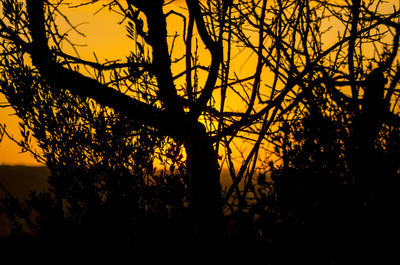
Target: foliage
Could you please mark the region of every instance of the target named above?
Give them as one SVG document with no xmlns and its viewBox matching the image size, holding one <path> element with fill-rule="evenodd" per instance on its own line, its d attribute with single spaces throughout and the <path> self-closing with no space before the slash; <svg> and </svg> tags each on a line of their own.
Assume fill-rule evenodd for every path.
<svg viewBox="0 0 400 265">
<path fill-rule="evenodd" d="M 270 225 L 274 223 L 293 224 L 301 224 L 347 226 L 354 224 L 389 225 L 395 225 L 396 219 L 393 214 L 393 210 L 400 201 L 396 187 L 398 180 L 400 163 L 398 149 L 399 128 L 397 124 L 387 125 L 380 125 L 374 143 L 373 149 L 367 149 L 368 141 L 357 133 L 362 123 L 354 123 L 360 118 L 348 115 L 343 115 L 342 106 L 329 106 L 329 101 L 324 100 L 329 93 L 318 95 L 318 89 L 313 91 L 312 102 L 315 108 L 305 105 L 304 110 L 304 118 L 292 120 L 286 120 L 281 123 L 280 129 L 273 138 L 275 145 L 275 153 L 281 160 L 280 164 L 270 163 L 270 176 L 261 175 L 258 186 L 263 186 L 269 190 L 268 194 L 259 200 L 255 208 L 262 208 L 265 220 Z M 366 127 L 362 127 L 364 135 L 370 135 Z M 375 126 L 369 129 L 376 130 Z M 373 119 L 366 122 L 372 123 Z M 355 137 L 361 138 L 356 141 Z"/>
<path fill-rule="evenodd" d="M 150 234 L 155 234 L 154 230 L 159 231 L 159 237 L 169 229 L 167 222 L 187 218 L 188 205 L 186 187 L 186 172 L 180 161 L 179 153 L 163 146 L 169 144 L 154 130 L 133 122 L 126 117 L 96 104 L 91 100 L 84 100 L 74 97 L 67 91 L 51 90 L 25 61 L 22 56 L 14 60 L 4 60 L 2 69 L 1 90 L 14 107 L 17 114 L 23 121 L 20 125 L 23 140 L 19 143 L 23 149 L 32 151 L 38 160 L 45 162 L 51 173 L 48 179 L 51 190 L 39 193 L 32 192 L 28 200 L 21 202 L 10 194 L 2 202 L 3 207 L 7 212 L 14 226 L 13 232 L 16 236 L 22 233 L 22 224 L 28 225 L 33 232 L 46 242 L 60 243 L 67 249 L 74 249 L 77 258 L 80 252 L 79 248 L 91 245 L 93 251 L 109 248 L 114 249 L 132 247 L 139 241 L 143 241 Z M 154 164 L 155 156 L 163 149 L 169 150 L 168 160 L 171 168 L 157 173 Z M 40 149 L 40 153 L 32 150 L 32 136 Z"/>
</svg>

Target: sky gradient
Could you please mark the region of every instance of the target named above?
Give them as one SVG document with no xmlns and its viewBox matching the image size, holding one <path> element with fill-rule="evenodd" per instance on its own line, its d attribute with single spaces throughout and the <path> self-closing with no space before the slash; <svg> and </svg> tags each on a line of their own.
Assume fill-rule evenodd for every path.
<svg viewBox="0 0 400 265">
<path fill-rule="evenodd" d="M 64 5 L 63 12 L 73 25 L 79 25 L 78 30 L 86 36 L 82 36 L 68 29 L 70 27 L 60 20 L 60 32 L 68 32 L 70 41 L 71 40 L 78 45 L 79 55 L 84 59 L 94 61 L 95 59 L 94 52 L 101 63 L 106 60 L 124 60 L 134 46 L 134 42 L 126 36 L 125 24 L 120 24 L 122 17 L 119 15 L 108 11 L 107 9 L 97 12 L 103 3 L 111 2 L 108 0 L 102 0 L 95 4 L 83 6 L 76 8 L 68 8 Z M 20 154 L 21 148 L 14 143 L 5 136 L 0 144 L 0 164 L 6 164 L 15 165 L 19 164 L 30 165 L 39 165 L 29 153 Z M 256 62 L 252 58 L 245 54 L 236 52 L 232 57 L 231 65 L 234 66 L 236 73 L 240 73 L 244 76 L 249 76 L 255 69 Z M 6 124 L 9 133 L 16 137 L 19 140 L 18 124 L 19 120 L 14 114 L 13 108 L 0 108 L 0 124 Z M 172 15 L 167 18 L 168 33 L 171 37 L 176 33 L 182 33 L 183 26 L 182 19 L 176 15 Z M 178 36 L 172 58 L 173 59 L 181 57 L 185 49 L 182 36 Z M 338 40 L 336 32 L 340 30 L 339 25 L 331 24 L 335 22 L 331 21 L 329 26 L 333 26 L 332 34 L 324 39 L 324 44 L 328 46 Z M 184 12 L 180 7 L 184 6 L 183 0 L 176 0 L 165 7 L 165 13 L 172 9 Z M 241 99 L 232 93 L 228 95 L 230 105 L 240 109 Z M 209 59 L 208 53 L 200 45 L 199 52 L 201 59 L 206 66 Z M 398 1 L 389 1 L 383 7 L 383 11 L 391 11 L 393 5 L 398 6 Z M 177 64 L 173 66 L 172 72 L 177 73 L 183 70 L 184 65 Z M 73 50 L 68 46 L 63 47 L 65 53 L 74 54 Z M 268 81 L 270 73 L 263 71 L 263 79 Z M 176 84 L 178 89 L 183 82 L 185 78 L 177 80 Z M 72 3 L 76 4 L 79 1 L 68 0 L 63 3 Z M 4 97 L 0 94 L 0 102 L 5 103 Z M 200 71 L 200 82 L 204 81 L 202 74 Z M 219 93 L 215 92 L 217 98 Z"/>
<path fill-rule="evenodd" d="M 129 54 L 132 43 L 126 36 L 125 26 L 117 24 L 121 21 L 121 16 L 112 13 L 104 10 L 95 14 L 101 5 L 95 4 L 76 8 L 64 8 L 65 14 L 73 25 L 79 25 L 78 29 L 87 37 L 84 37 L 72 32 L 69 33 L 71 39 L 76 44 L 85 46 L 79 47 L 79 55 L 83 58 L 90 60 L 94 60 L 94 51 L 100 60 L 109 59 L 107 60 L 123 59 Z M 17 165 L 40 165 L 29 153 L 21 153 L 21 148 L 5 136 L 0 143 L 0 164 Z M 15 116 L 13 108 L 0 108 L 0 124 L 6 124 L 8 132 L 18 140 L 21 139 L 18 128 L 19 118 Z M 67 32 L 68 28 L 65 24 L 61 27 L 61 31 Z M 4 96 L 0 94 L 0 103 L 6 103 Z M 71 47 L 65 47 L 65 51 L 72 52 Z M 65 1 L 65 3 L 75 3 L 78 1 Z M 100 3 L 109 2 L 109 0 L 105 0 Z"/>
<path fill-rule="evenodd" d="M 70 26 L 68 26 L 62 18 L 59 23 L 61 32 L 68 32 L 68 38 L 79 46 L 76 47 L 81 58 L 92 61 L 97 59 L 101 62 L 116 60 L 124 60 L 134 48 L 134 42 L 127 37 L 127 33 L 125 27 L 125 23 L 121 24 L 122 16 L 115 13 L 109 12 L 106 8 L 97 13 L 103 4 L 111 1 L 105 0 L 91 5 L 81 6 L 77 8 L 68 8 L 66 4 L 62 9 L 63 14 L 68 18 L 72 25 L 78 25 L 77 28 L 84 36 L 70 30 Z M 31 155 L 27 153 L 21 154 L 21 148 L 5 136 L 3 140 L 0 144 L 0 164 L 17 165 L 39 165 Z M 182 57 L 185 51 L 185 45 L 182 36 L 184 22 L 181 17 L 174 15 L 167 16 L 167 23 L 170 45 L 175 34 L 180 34 L 175 41 L 172 56 L 172 60 Z M 15 116 L 12 108 L 0 109 L 0 124 L 7 124 L 8 132 L 14 136 L 17 140 L 21 139 L 18 129 L 18 123 L 20 120 Z M 236 72 L 241 72 L 248 75 L 255 70 L 256 61 L 252 62 L 252 58 L 241 52 L 240 56 L 233 56 L 232 64 L 238 68 Z M 184 5 L 183 0 L 176 0 L 165 6 L 164 11 L 166 13 L 172 9 L 184 13 L 186 12 Z M 209 54 L 199 41 L 199 54 L 204 65 L 209 64 L 210 60 Z M 237 107 L 241 105 L 241 99 L 232 93 L 228 95 L 230 103 Z M 178 73 L 184 70 L 185 64 L 184 59 L 180 63 L 172 65 L 172 72 Z M 63 46 L 64 52 L 75 55 L 75 53 L 71 46 Z M 199 72 L 200 87 L 206 79 L 206 73 Z M 184 83 L 185 78 L 183 77 L 175 81 L 178 89 Z M 78 2 L 69 0 L 63 2 L 76 4 Z M 0 95 L 0 102 L 5 102 L 4 96 Z M 248 64 L 252 67 L 241 67 L 245 64 Z M 219 97 L 219 92 L 217 92 L 215 97 Z"/>
</svg>

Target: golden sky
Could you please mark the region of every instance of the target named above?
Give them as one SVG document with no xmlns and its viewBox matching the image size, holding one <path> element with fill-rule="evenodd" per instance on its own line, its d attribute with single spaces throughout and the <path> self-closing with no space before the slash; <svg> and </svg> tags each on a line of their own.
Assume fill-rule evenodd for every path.
<svg viewBox="0 0 400 265">
<path fill-rule="evenodd" d="M 73 25 L 81 24 L 78 29 L 87 36 L 85 38 L 71 33 L 71 38 L 76 44 L 87 45 L 79 48 L 80 55 L 84 58 L 94 60 L 93 52 L 104 59 L 105 55 L 109 59 L 122 59 L 129 54 L 130 45 L 132 44 L 126 36 L 125 27 L 118 24 L 121 18 L 120 16 L 111 13 L 105 10 L 94 15 L 95 11 L 99 9 L 99 5 L 89 6 L 77 8 L 65 8 L 65 13 L 68 17 Z M 11 141 L 5 136 L 0 144 L 0 164 L 12 164 L 39 165 L 31 155 L 27 153 L 20 154 L 21 148 Z M 19 140 L 18 124 L 19 120 L 13 113 L 15 112 L 10 108 L 0 109 L 0 123 L 3 124 L 5 123 L 9 132 Z M 2 103 L 6 100 L 0 94 L 0 102 Z M 65 2 L 75 3 L 78 1 L 66 1 Z M 69 51 L 69 47 L 64 47 Z"/>
<path fill-rule="evenodd" d="M 75 44 L 86 45 L 82 47 L 78 47 L 81 57 L 88 60 L 94 60 L 93 52 L 95 52 L 100 61 L 121 59 L 123 61 L 135 45 L 126 35 L 125 25 L 118 24 L 121 20 L 121 16 L 106 10 L 96 13 L 102 3 L 110 2 L 110 0 L 101 0 L 96 5 L 89 5 L 77 8 L 63 8 L 63 11 L 73 25 L 79 25 L 78 29 L 87 36 L 85 37 L 79 36 L 78 34 L 71 32 L 69 37 Z M 0 164 L 17 164 L 36 165 L 38 164 L 28 153 L 20 154 L 20 148 L 6 137 L 3 140 L 0 144 Z M 12 108 L 0 108 L 0 124 L 6 124 L 9 132 L 18 139 L 18 118 L 14 115 Z M 255 70 L 256 63 L 253 58 L 246 56 L 246 54 L 240 54 L 240 56 L 233 56 L 232 64 L 236 67 L 235 71 L 240 72 L 245 75 Z M 174 15 L 170 15 L 167 20 L 169 34 L 182 33 L 182 19 Z M 172 58 L 179 58 L 185 50 L 182 36 L 178 36 Z M 178 10 L 184 12 L 180 7 L 184 5 L 183 0 L 176 0 L 165 8 L 165 13 L 170 9 Z M 200 45 L 199 49 L 203 60 L 207 61 L 209 57 L 207 52 Z M 387 6 L 389 10 L 394 3 L 398 8 L 398 0 L 389 0 Z M 332 39 L 323 39 L 327 43 L 336 40 L 337 34 L 331 34 Z M 230 104 L 241 101 L 235 99 L 234 95 L 229 95 Z M 72 53 L 71 47 L 65 46 L 64 51 Z M 178 64 L 173 70 L 175 72 L 182 71 Z M 65 3 L 72 3 L 76 4 L 79 1 L 71 0 L 66 0 Z M 61 25 L 61 31 L 67 31 L 69 27 Z M 268 79 L 268 73 L 263 73 L 265 79 Z M 5 102 L 4 98 L 0 95 L 0 102 Z M 335 33 L 339 30 L 336 26 Z"/>
<path fill-rule="evenodd" d="M 100 61 L 109 60 L 124 60 L 130 53 L 134 46 L 133 41 L 126 36 L 125 24 L 120 24 L 122 17 L 119 15 L 109 11 L 106 9 L 96 13 L 103 4 L 111 1 L 105 0 L 96 4 L 84 6 L 77 8 L 62 8 L 63 12 L 68 18 L 72 25 L 79 25 L 78 30 L 86 36 L 84 37 L 71 31 L 69 33 L 69 39 L 76 44 L 85 46 L 77 47 L 81 58 L 94 61 L 95 59 L 94 52 Z M 21 148 L 5 136 L 0 144 L 0 164 L 12 164 L 39 165 L 31 155 L 27 153 L 21 153 Z M 14 111 L 10 108 L 0 109 L 0 124 L 6 124 L 8 130 L 16 139 L 20 139 L 18 127 L 19 118 L 14 115 Z M 176 33 L 182 34 L 183 26 L 183 21 L 181 17 L 174 15 L 167 17 L 168 30 L 168 34 L 172 36 Z M 174 52 L 172 55 L 172 59 L 181 57 L 185 50 L 184 42 L 181 35 L 176 39 Z M 165 13 L 172 9 L 185 13 L 186 11 L 180 7 L 184 6 L 183 0 L 176 0 L 165 7 Z M 199 50 L 204 64 L 208 63 L 209 59 L 208 53 L 201 45 L 199 41 Z M 245 62 L 252 62 L 240 56 L 234 59 L 234 64 L 241 65 Z M 185 65 L 176 64 L 173 69 L 174 73 L 181 72 Z M 70 46 L 63 46 L 65 52 L 72 54 L 74 53 Z M 60 27 L 61 31 L 68 31 L 69 27 L 65 24 Z M 242 71 L 253 70 L 254 67 L 239 69 Z M 70 0 L 63 2 L 76 4 L 78 2 Z M 0 95 L 0 102 L 5 102 L 4 96 Z M 200 72 L 200 82 L 205 80 Z M 231 97 L 230 101 L 235 100 Z M 183 77 L 180 81 L 184 81 Z"/>
</svg>

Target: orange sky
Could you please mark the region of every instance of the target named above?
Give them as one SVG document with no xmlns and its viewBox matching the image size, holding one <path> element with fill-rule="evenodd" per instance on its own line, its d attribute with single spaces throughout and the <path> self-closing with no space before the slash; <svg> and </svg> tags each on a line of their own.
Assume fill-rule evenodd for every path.
<svg viewBox="0 0 400 265">
<path fill-rule="evenodd" d="M 118 24 L 121 20 L 121 16 L 104 10 L 95 14 L 101 5 L 98 4 L 74 8 L 64 8 L 64 13 L 73 25 L 80 25 L 78 29 L 87 36 L 85 37 L 80 36 L 74 32 L 70 32 L 70 38 L 75 44 L 86 45 L 83 47 L 79 47 L 79 55 L 83 58 L 89 60 L 94 60 L 93 52 L 95 52 L 97 57 L 100 61 L 107 60 L 125 59 L 130 52 L 134 45 L 133 41 L 129 39 L 126 35 L 125 25 Z M 13 165 L 18 164 L 35 165 L 39 165 L 29 153 L 20 153 L 21 148 L 6 137 L 3 140 L 0 144 L 0 164 L 9 164 Z M 6 124 L 9 132 L 19 140 L 18 124 L 19 120 L 13 113 L 15 112 L 10 108 L 5 109 L 0 109 L 0 123 Z M 182 18 L 172 15 L 167 18 L 169 34 L 182 33 L 183 27 Z M 182 35 L 176 39 L 174 52 L 172 55 L 172 59 L 181 57 L 185 50 Z M 183 0 L 177 0 L 165 8 L 165 13 L 170 9 L 179 10 L 181 13 L 186 11 L 181 8 Z M 204 65 L 209 62 L 209 54 L 200 45 L 199 50 Z M 251 59 L 236 57 L 234 64 L 241 65 L 245 62 L 250 63 Z M 172 71 L 179 72 L 183 70 L 184 65 L 175 65 Z M 73 51 L 69 46 L 63 47 L 65 52 L 73 54 Z M 244 71 L 254 70 L 255 65 L 251 67 L 240 69 Z M 200 82 L 205 80 L 201 72 L 200 73 Z M 0 102 L 5 102 L 4 97 L 0 94 Z M 63 1 L 66 3 L 75 3 L 78 1 Z M 99 3 L 110 2 L 110 0 L 104 0 Z M 230 97 L 230 102 L 234 101 L 234 97 Z M 67 27 L 60 29 L 66 31 Z"/>
<path fill-rule="evenodd" d="M 114 15 L 106 10 L 94 15 L 95 10 L 93 6 L 88 6 L 71 9 L 66 9 L 66 14 L 74 26 L 86 21 L 87 23 L 80 25 L 79 28 L 86 36 L 86 38 L 75 36 L 70 37 L 78 44 L 83 44 L 88 46 L 79 48 L 80 55 L 84 58 L 92 60 L 94 59 L 93 51 L 101 58 L 106 54 L 108 59 L 122 59 L 129 54 L 129 49 L 132 44 L 126 36 L 124 26 L 118 25 L 121 16 Z M 21 149 L 5 136 L 0 144 L 0 164 L 9 164 L 13 165 L 18 164 L 35 165 L 39 165 L 30 154 L 25 153 L 21 154 Z M 0 109 L 0 124 L 6 124 L 9 132 L 13 135 L 19 138 L 18 126 L 19 118 L 12 114 L 15 112 L 10 108 Z M 0 102 L 5 102 L 4 97 L 0 94 Z M 67 47 L 65 47 L 68 52 L 72 51 Z M 64 1 L 75 3 L 78 1 Z"/>
<path fill-rule="evenodd" d="M 77 44 L 87 45 L 84 47 L 79 47 L 80 56 L 85 59 L 90 60 L 94 60 L 93 51 L 101 61 L 105 59 L 112 60 L 119 59 L 123 60 L 130 52 L 134 44 L 126 35 L 125 25 L 118 24 L 121 20 L 121 16 L 112 13 L 107 10 L 94 14 L 99 7 L 99 4 L 75 8 L 65 8 L 64 13 L 74 25 L 81 24 L 78 29 L 87 36 L 86 38 L 70 32 L 70 39 Z M 0 164 L 16 164 L 39 165 L 29 154 L 19 154 L 20 148 L 6 137 L 3 140 L 0 144 Z M 18 118 L 12 115 L 14 111 L 10 108 L 0 108 L 0 124 L 6 123 L 9 132 L 18 138 Z M 235 56 L 232 65 L 236 66 L 236 71 L 246 75 L 248 73 L 255 70 L 255 62 L 251 57 L 249 60 L 247 55 Z M 172 35 L 176 32 L 182 32 L 182 19 L 177 16 L 171 15 L 167 19 L 169 34 Z M 177 40 L 173 57 L 178 58 L 185 50 L 181 35 Z M 182 0 L 176 0 L 165 9 L 179 9 L 179 7 L 184 5 Z M 207 52 L 200 50 L 202 59 L 207 61 L 209 57 Z M 229 98 L 230 105 L 236 106 L 232 103 L 240 102 L 230 95 Z M 336 40 L 337 34 L 332 34 L 332 40 L 326 39 L 323 41 L 327 42 Z M 64 47 L 65 52 L 72 53 L 71 47 Z M 78 1 L 73 0 L 63 1 L 68 3 L 77 3 Z M 4 103 L 4 97 L 0 96 L 0 102 Z M 392 2 L 398 7 L 398 0 Z M 110 0 L 104 0 L 99 3 L 110 2 Z M 181 71 L 180 69 L 174 68 L 174 72 Z M 66 31 L 66 26 L 60 29 Z M 265 77 L 269 73 L 264 73 L 264 79 Z M 391 6 L 390 0 L 388 6 Z M 245 63 L 245 67 L 241 66 Z"/>
</svg>

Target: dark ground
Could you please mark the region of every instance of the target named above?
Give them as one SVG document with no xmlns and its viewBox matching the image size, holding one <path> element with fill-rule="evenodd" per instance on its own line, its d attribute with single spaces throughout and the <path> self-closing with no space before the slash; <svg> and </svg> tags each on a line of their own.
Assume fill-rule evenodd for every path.
<svg viewBox="0 0 400 265">
<path fill-rule="evenodd" d="M 96 247 L 80 242 L 47 242 L 27 236 L 23 237 L 3 239 L 0 242 L 0 252 L 1 260 L 11 262 L 2 264 L 32 264 L 35 260 L 35 264 L 212 264 L 216 263 L 229 264 L 302 264 L 328 265 L 339 264 L 374 264 L 378 265 L 393 264 L 399 264 L 400 260 L 399 249 L 399 237 L 391 230 L 385 231 L 385 228 L 360 227 L 350 227 L 338 230 L 334 227 L 271 227 L 270 239 L 256 239 L 244 236 L 223 241 L 221 244 L 214 245 L 210 242 L 206 243 L 184 239 L 180 243 L 178 238 L 168 238 L 160 242 L 148 238 L 142 246 L 134 246 L 131 251 L 113 248 L 119 244 L 113 242 L 108 246 Z M 129 258 L 124 255 L 130 252 Z"/>
</svg>

